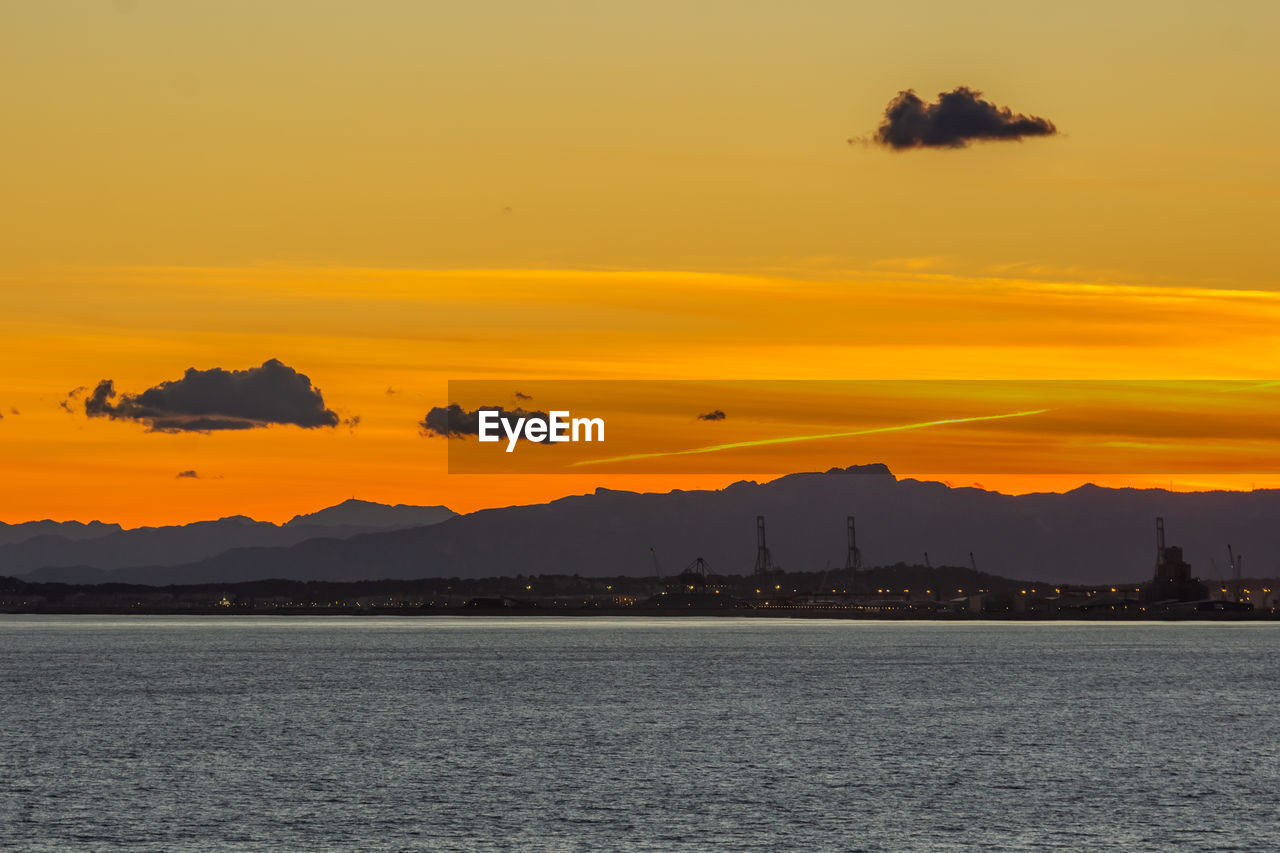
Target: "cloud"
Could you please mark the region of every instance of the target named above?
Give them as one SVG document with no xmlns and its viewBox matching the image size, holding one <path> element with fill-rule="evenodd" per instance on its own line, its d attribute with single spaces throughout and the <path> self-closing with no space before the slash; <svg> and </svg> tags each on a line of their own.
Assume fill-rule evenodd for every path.
<svg viewBox="0 0 1280 853">
<path fill-rule="evenodd" d="M 220 480 L 225 476 L 221 474 L 213 475 L 202 474 L 195 470 L 183 470 L 174 476 L 178 479 Z"/>
<path fill-rule="evenodd" d="M 533 399 L 532 395 L 524 393 L 520 391 L 516 391 L 514 394 L 515 399 L 521 401 L 527 401 Z"/>
<path fill-rule="evenodd" d="M 135 421 L 147 425 L 152 432 L 207 432 L 217 430 L 245 430 L 277 424 L 290 424 L 305 428 L 334 427 L 340 423 L 339 415 L 325 406 L 321 392 L 312 386 L 309 377 L 272 358 L 256 368 L 228 371 L 221 368 L 202 370 L 189 368 L 181 379 L 163 382 L 138 394 L 117 394 L 112 379 L 102 380 L 84 399 L 85 416 Z M 64 409 L 84 391 L 77 388 L 63 403 Z"/>
<path fill-rule="evenodd" d="M 385 391 L 386 396 L 393 396 L 397 395 L 401 393 L 401 391 L 390 386 L 388 386 Z"/>
<path fill-rule="evenodd" d="M 341 420 L 341 424 L 349 430 L 349 431 L 354 432 L 355 428 L 360 424 L 362 418 L 358 415 L 352 415 Z"/>
<path fill-rule="evenodd" d="M 479 434 L 479 414 L 483 411 L 494 411 L 498 413 L 500 422 L 514 424 L 517 419 L 522 418 L 549 421 L 549 414 L 539 411 L 529 411 L 519 408 L 507 410 L 500 406 L 483 406 L 473 411 L 466 411 L 456 404 L 451 404 L 446 407 L 433 407 L 419 424 L 420 434 L 427 437 L 436 436 L 451 438 L 462 438 Z"/>
<path fill-rule="evenodd" d="M 697 420 L 708 421 L 720 421 L 725 419 L 726 415 L 724 411 L 717 409 L 710 412 L 704 413 L 697 415 Z"/>
<path fill-rule="evenodd" d="M 69 414 L 75 415 L 75 409 L 72 404 L 75 404 L 87 394 L 88 390 L 87 386 L 78 386 L 70 391 L 64 399 L 59 402 L 59 407 Z"/>
<path fill-rule="evenodd" d="M 964 148 L 972 141 L 997 140 L 1018 140 L 1028 136 L 1043 136 L 1057 134 L 1057 127 L 1047 119 L 1019 114 L 981 98 L 981 92 L 961 86 L 949 92 L 940 93 L 936 103 L 926 103 L 917 96 L 914 90 L 901 91 L 886 107 L 884 119 L 873 138 L 874 143 L 898 150 L 926 147 Z"/>
</svg>

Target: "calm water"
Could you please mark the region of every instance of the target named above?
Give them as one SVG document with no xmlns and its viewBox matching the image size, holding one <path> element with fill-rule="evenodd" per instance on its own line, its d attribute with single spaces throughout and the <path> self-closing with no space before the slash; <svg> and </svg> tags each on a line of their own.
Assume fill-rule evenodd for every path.
<svg viewBox="0 0 1280 853">
<path fill-rule="evenodd" d="M 617 620 L 73 617 L 0 617 L 0 849 L 29 850 L 779 850 L 1280 850 L 1280 625 L 935 624 L 712 619 Z"/>
</svg>

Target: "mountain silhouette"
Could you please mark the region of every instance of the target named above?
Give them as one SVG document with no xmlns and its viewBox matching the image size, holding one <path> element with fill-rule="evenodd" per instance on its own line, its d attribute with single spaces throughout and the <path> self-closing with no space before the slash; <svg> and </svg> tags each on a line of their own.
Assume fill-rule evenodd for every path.
<svg viewBox="0 0 1280 853">
<path fill-rule="evenodd" d="M 55 536 L 70 540 L 82 540 L 96 538 L 124 530 L 119 524 L 108 524 L 98 521 L 87 522 L 69 521 L 60 522 L 47 519 L 14 524 L 0 523 L 0 546 L 27 541 L 40 536 Z"/>
<path fill-rule="evenodd" d="M 352 498 L 337 505 L 308 514 L 297 515 L 284 524 L 285 528 L 308 527 L 392 529 L 431 525 L 452 518 L 456 513 L 443 506 L 386 505 Z"/>
<path fill-rule="evenodd" d="M 1170 544 L 1180 544 L 1196 575 L 1215 581 L 1226 572 L 1226 543 L 1253 557 L 1250 574 L 1272 572 L 1280 549 L 1280 491 L 1176 493 L 1160 489 L 1113 489 L 1087 485 L 1065 493 L 1009 494 L 895 477 L 881 464 L 791 475 L 767 483 L 739 482 L 720 490 L 637 493 L 603 489 L 542 504 L 483 510 L 425 527 L 314 539 L 286 547 L 239 548 L 182 564 L 137 565 L 100 574 L 103 580 L 158 584 L 228 582 L 268 578 L 319 580 L 559 574 L 592 576 L 653 574 L 652 547 L 667 574 L 676 574 L 699 555 L 719 574 L 748 574 L 756 563 L 755 516 L 764 514 L 773 561 L 783 569 L 812 571 L 845 564 L 847 515 L 856 515 L 860 549 L 866 566 L 921 563 L 926 551 L 933 565 L 967 566 L 973 551 L 979 570 L 1007 577 L 1031 577 L 1066 583 L 1132 582 L 1148 579 L 1155 561 L 1154 518 L 1164 516 Z M 42 570 L 33 577 L 61 579 Z"/>
<path fill-rule="evenodd" d="M 65 523 L 54 532 L 0 545 L 0 574 L 16 575 L 27 573 L 34 580 L 49 580 L 80 583 L 97 583 L 109 579 L 104 571 L 136 566 L 181 564 L 201 560 L 234 548 L 289 546 L 316 537 L 343 538 L 363 533 L 436 524 L 456 514 L 443 506 L 391 506 L 353 500 L 306 515 L 298 515 L 282 526 L 238 516 L 174 526 L 122 529 L 117 525 L 100 525 L 108 530 L 91 538 L 72 538 L 63 531 L 79 532 L 75 522 Z"/>
</svg>

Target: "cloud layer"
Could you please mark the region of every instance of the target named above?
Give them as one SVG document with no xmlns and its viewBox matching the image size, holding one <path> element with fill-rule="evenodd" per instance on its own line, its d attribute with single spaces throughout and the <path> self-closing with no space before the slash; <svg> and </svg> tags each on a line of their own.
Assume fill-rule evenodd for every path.
<svg viewBox="0 0 1280 853">
<path fill-rule="evenodd" d="M 84 399 L 85 416 L 140 422 L 157 432 L 200 432 L 253 429 L 276 424 L 290 424 L 305 428 L 336 427 L 340 420 L 337 414 L 326 407 L 321 392 L 312 385 L 309 377 L 272 358 L 256 368 L 227 371 L 219 367 L 201 371 L 190 367 L 181 379 L 165 382 L 136 394 L 117 394 L 112 379 L 101 380 Z"/>
<path fill-rule="evenodd" d="M 710 412 L 704 413 L 697 415 L 697 420 L 708 421 L 720 421 L 725 419 L 726 415 L 724 411 L 717 409 Z"/>
<path fill-rule="evenodd" d="M 936 103 L 926 103 L 912 90 L 901 91 L 887 106 L 883 121 L 873 138 L 876 143 L 898 150 L 926 147 L 963 148 L 973 141 L 1000 140 L 1019 140 L 1025 137 L 1057 134 L 1056 126 L 1049 119 L 1013 113 L 1010 109 L 982 99 L 981 92 L 961 86 L 949 92 L 940 93 Z"/>
</svg>

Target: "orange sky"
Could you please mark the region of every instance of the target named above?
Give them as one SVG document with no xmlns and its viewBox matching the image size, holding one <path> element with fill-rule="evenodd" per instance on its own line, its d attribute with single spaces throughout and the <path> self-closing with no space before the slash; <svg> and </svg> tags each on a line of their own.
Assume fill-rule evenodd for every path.
<svg viewBox="0 0 1280 853">
<path fill-rule="evenodd" d="M 448 379 L 1277 378 L 1280 263 L 1272 246 L 1278 215 L 1275 4 L 1151 4 L 1146 15 L 1099 2 L 1049 9 L 1017 3 L 937 4 L 900 11 L 832 2 L 780 5 L 646 3 L 622 10 L 583 2 L 537 7 L 505 1 L 445 10 L 408 2 L 155 3 L 122 1 L 0 7 L 0 95 L 8 117 L 0 145 L 0 464 L 0 520 L 96 518 L 136 525 L 241 513 L 275 521 L 350 497 L 475 509 L 609 487 L 659 489 L 722 485 L 738 475 L 449 476 L 443 440 L 420 437 L 416 425 L 429 407 L 444 404 Z M 355 429 L 272 428 L 231 433 L 169 435 L 61 409 L 67 391 L 108 378 L 132 393 L 180 377 L 187 367 L 245 369 L 274 357 L 308 375 L 337 413 L 362 418 Z M 1054 120 L 1061 136 L 894 154 L 844 140 L 872 132 L 889 97 L 910 86 L 927 96 L 958 85 L 979 87 L 995 102 Z M 1280 485 L 1246 467 L 1213 475 L 1114 479 L 1189 487 Z M 1087 478 L 987 476 L 969 479 L 1012 490 L 1070 487 Z M 814 449 L 808 469 L 870 461 L 853 441 Z"/>
</svg>

